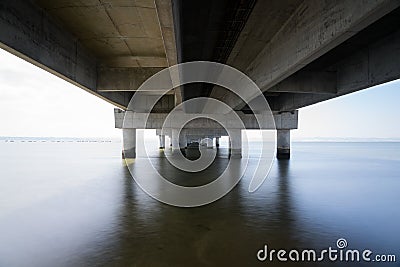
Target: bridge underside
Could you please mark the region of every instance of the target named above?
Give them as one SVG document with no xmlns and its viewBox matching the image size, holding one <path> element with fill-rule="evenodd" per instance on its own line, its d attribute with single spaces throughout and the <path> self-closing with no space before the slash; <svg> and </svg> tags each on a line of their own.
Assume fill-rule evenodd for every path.
<svg viewBox="0 0 400 267">
<path fill-rule="evenodd" d="M 0 47 L 52 73 L 113 104 L 120 109 L 116 113 L 116 120 L 128 109 L 129 101 L 144 81 L 160 70 L 179 63 L 197 60 L 225 63 L 238 69 L 253 79 L 262 91 L 274 115 L 286 116 L 291 123 L 284 127 L 278 126 L 278 148 L 280 157 L 289 157 L 290 145 L 290 129 L 297 129 L 297 110 L 306 106 L 400 78 L 400 2 L 395 0 L 362 1 L 278 0 L 268 1 L 212 0 L 194 1 L 172 0 L 155 0 L 117 1 L 111 0 L 81 1 L 53 1 L 47 0 L 21 1 L 1 1 L 0 6 Z M 174 88 L 160 98 L 151 113 L 166 114 L 183 101 L 199 97 L 207 97 L 223 101 L 239 114 L 250 114 L 263 111 L 249 109 L 251 105 L 227 89 L 208 84 L 196 83 Z M 147 98 L 159 97 L 161 93 L 151 89 L 147 94 Z M 189 113 L 202 113 L 201 107 L 184 110 Z M 142 113 L 142 107 L 129 107 L 129 112 Z M 131 136 L 138 126 L 129 127 Z M 221 133 L 201 135 L 219 137 Z M 161 139 L 160 147 L 166 146 Z"/>
</svg>

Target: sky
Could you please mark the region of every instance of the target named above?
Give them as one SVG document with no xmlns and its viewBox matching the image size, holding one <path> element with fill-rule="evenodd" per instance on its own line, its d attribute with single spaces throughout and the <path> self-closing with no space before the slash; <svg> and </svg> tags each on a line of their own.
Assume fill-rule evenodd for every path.
<svg viewBox="0 0 400 267">
<path fill-rule="evenodd" d="M 114 106 L 79 88 L 1 49 L 0 51 L 0 136 L 43 137 L 102 137 L 117 138 L 121 136 L 121 130 L 114 128 L 114 117 L 113 112 Z M 291 131 L 292 140 L 298 140 L 318 138 L 381 138 L 400 139 L 400 128 L 398 107 L 400 98 L 400 80 L 392 82 L 333 99 L 300 109 L 299 114 L 299 129 Z"/>
</svg>

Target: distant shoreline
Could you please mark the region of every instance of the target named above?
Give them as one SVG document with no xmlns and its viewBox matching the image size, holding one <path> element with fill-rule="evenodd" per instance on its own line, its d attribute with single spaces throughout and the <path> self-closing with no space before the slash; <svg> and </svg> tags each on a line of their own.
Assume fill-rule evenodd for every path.
<svg viewBox="0 0 400 267">
<path fill-rule="evenodd" d="M 315 138 L 317 139 L 306 139 L 294 140 L 291 142 L 330 142 L 335 143 L 333 142 L 340 143 L 366 143 L 370 142 L 374 143 L 387 142 L 392 142 L 396 143 L 400 142 L 400 139 L 394 138 L 348 138 L 350 139 L 342 138 L 333 138 L 321 139 Z"/>
<path fill-rule="evenodd" d="M 92 143 L 101 142 L 120 142 L 120 138 L 116 138 L 94 137 L 18 137 L 0 136 L 0 141 L 9 142 L 28 142 L 32 143 L 45 142 L 63 142 L 61 143 L 70 142 L 78 142 L 89 143 L 94 142 Z"/>
<path fill-rule="evenodd" d="M 52 142 L 56 143 L 57 142 L 61 143 L 70 142 L 94 143 L 99 142 L 122 142 L 121 138 L 114 137 L 110 138 L 104 137 L 20 137 L 4 136 L 0 136 L 0 141 L 3 142 Z M 333 138 L 313 138 L 295 139 L 291 141 L 295 143 L 302 142 L 306 142 L 337 143 L 378 143 L 387 142 L 396 143 L 400 142 L 400 138 Z M 262 140 L 253 140 L 253 142 L 259 142 Z"/>
</svg>

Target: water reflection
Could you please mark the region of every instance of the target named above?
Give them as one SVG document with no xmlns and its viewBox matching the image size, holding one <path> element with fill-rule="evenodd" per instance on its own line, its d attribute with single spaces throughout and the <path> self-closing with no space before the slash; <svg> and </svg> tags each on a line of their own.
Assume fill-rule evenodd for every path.
<svg viewBox="0 0 400 267">
<path fill-rule="evenodd" d="M 273 183 L 254 194 L 249 194 L 247 190 L 249 181 L 247 177 L 224 198 L 207 206 L 189 209 L 172 207 L 158 202 L 145 194 L 133 182 L 125 168 L 125 194 L 123 198 L 124 205 L 119 217 L 120 225 L 119 233 L 116 237 L 118 245 L 113 251 L 114 264 L 123 266 L 136 264 L 140 266 L 188 266 L 214 266 L 219 265 L 238 266 L 259 264 L 254 254 L 266 243 L 276 247 L 298 246 L 302 240 L 297 240 L 294 229 L 296 219 L 292 211 L 290 196 L 289 173 L 289 162 L 276 163 L 274 177 L 267 182 Z M 167 159 L 158 159 L 162 161 Z"/>
<path fill-rule="evenodd" d="M 0 170 L 0 206 L 0 266 L 264 266 L 268 264 L 256 261 L 256 252 L 266 244 L 272 249 L 312 248 L 321 249 L 333 245 L 339 237 L 345 237 L 353 248 L 367 248 L 383 253 L 398 253 L 400 238 L 397 232 L 400 223 L 399 196 L 395 189 L 400 188 L 399 173 L 400 161 L 397 156 L 381 158 L 377 153 L 372 161 L 367 161 L 334 146 L 332 154 L 329 146 L 307 144 L 294 146 L 295 153 L 290 161 L 276 161 L 266 182 L 254 194 L 247 191 L 250 179 L 247 171 L 239 184 L 223 198 L 206 206 L 195 208 L 177 208 L 160 203 L 147 195 L 137 186 L 120 158 L 120 146 L 109 144 L 80 144 L 75 146 L 50 143 L 45 154 L 40 143 L 25 144 L 20 147 L 11 142 L 6 144 L 12 146 L 0 150 L 1 164 L 5 164 Z M 164 158 L 153 157 L 153 162 L 164 172 L 184 183 L 187 176 L 171 167 Z M 225 158 L 217 158 L 214 168 L 215 172 L 224 167 Z M 203 182 L 205 177 L 199 176 L 190 177 L 189 185 Z M 285 264 L 274 262 L 273 266 L 309 266 L 309 263 Z M 22 163 L 17 170 L 12 167 L 17 155 Z M 249 168 L 256 168 L 257 161 L 249 160 Z M 370 151 L 371 157 L 376 149 L 372 146 L 362 151 Z M 61 156 L 56 153 L 60 148 L 65 152 Z M 330 266 L 342 266 L 338 261 Z M 387 262 L 384 266 L 397 266 Z M 326 264 L 313 264 L 310 266 L 321 266 Z M 57 156 L 49 157 L 49 152 Z"/>
</svg>

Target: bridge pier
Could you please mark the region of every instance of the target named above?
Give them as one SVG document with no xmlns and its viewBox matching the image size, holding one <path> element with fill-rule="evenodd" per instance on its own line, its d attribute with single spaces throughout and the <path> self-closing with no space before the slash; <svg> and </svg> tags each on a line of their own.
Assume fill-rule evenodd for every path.
<svg viewBox="0 0 400 267">
<path fill-rule="evenodd" d="M 221 137 L 216 137 L 216 147 L 218 148 L 220 146 L 219 142 L 219 138 Z"/>
<path fill-rule="evenodd" d="M 210 137 L 207 137 L 206 141 L 207 147 L 208 149 L 212 149 L 213 147 L 213 138 L 209 136 Z"/>
<path fill-rule="evenodd" d="M 186 155 L 187 139 L 187 138 L 186 134 L 184 130 L 181 130 L 180 134 L 179 135 L 179 139 L 178 144 L 179 142 L 179 148 L 181 152 L 185 157 Z"/>
<path fill-rule="evenodd" d="M 229 145 L 229 156 L 232 158 L 242 158 L 242 139 L 241 130 L 239 129 L 231 129 L 229 132 L 230 135 L 229 136 L 230 140 Z"/>
<path fill-rule="evenodd" d="M 165 135 L 160 135 L 162 134 L 158 135 L 159 139 L 159 147 L 160 149 L 164 149 L 165 147 Z"/>
<path fill-rule="evenodd" d="M 115 111 L 115 127 L 124 129 L 124 139 L 126 139 L 126 144 L 124 144 L 124 150 L 128 157 L 135 157 L 135 150 L 136 128 L 142 129 L 147 128 L 156 129 L 156 134 L 158 134 L 160 139 L 160 147 L 165 146 L 165 134 L 169 136 L 172 144 L 172 153 L 178 152 L 179 149 L 185 154 L 188 141 L 192 142 L 200 140 L 200 145 L 212 148 L 213 144 L 212 139 L 216 137 L 216 146 L 219 147 L 219 137 L 229 135 L 229 156 L 235 158 L 242 158 L 242 136 L 241 129 L 227 129 L 221 128 L 221 126 L 206 119 L 194 121 L 185 128 L 180 131 L 178 127 L 174 125 L 165 129 L 164 136 L 160 136 L 164 121 L 167 116 L 167 113 L 150 114 L 146 124 L 143 123 L 146 113 L 134 112 L 130 111 L 124 112 L 117 109 Z M 290 159 L 290 129 L 297 129 L 298 123 L 298 112 L 296 111 L 286 112 L 274 113 L 275 128 L 264 127 L 263 130 L 277 130 L 277 159 Z M 259 125 L 255 123 L 254 115 L 250 114 L 245 114 L 238 112 L 239 115 L 244 123 L 246 129 L 258 129 Z M 226 115 L 220 115 L 222 120 Z"/>
<path fill-rule="evenodd" d="M 278 129 L 277 132 L 277 159 L 290 159 L 290 130 L 288 129 Z"/>
<path fill-rule="evenodd" d="M 204 147 L 207 147 L 207 142 L 206 138 L 203 138 L 203 136 L 200 140 L 200 145 Z"/>
<path fill-rule="evenodd" d="M 179 130 L 177 129 L 171 129 L 171 139 L 172 149 L 172 153 L 176 153 L 180 148 L 179 139 Z"/>
<path fill-rule="evenodd" d="M 136 158 L 136 129 L 134 128 L 125 128 L 127 129 L 123 129 L 123 152 L 122 154 L 123 158 Z"/>
</svg>

